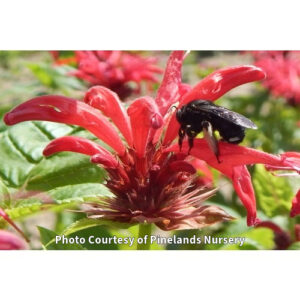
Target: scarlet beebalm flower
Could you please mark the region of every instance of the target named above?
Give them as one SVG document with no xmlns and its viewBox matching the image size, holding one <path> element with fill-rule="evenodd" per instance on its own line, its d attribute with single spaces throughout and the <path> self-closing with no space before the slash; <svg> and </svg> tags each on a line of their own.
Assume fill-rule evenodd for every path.
<svg viewBox="0 0 300 300">
<path fill-rule="evenodd" d="M 27 249 L 27 246 L 23 239 L 22 239 L 16 235 L 8 231 L 2 230 L 0 230 L 0 250 L 23 250 Z"/>
<path fill-rule="evenodd" d="M 90 86 L 101 85 L 106 87 L 116 92 L 122 100 L 133 93 L 139 93 L 141 88 L 141 83 L 145 82 L 149 90 L 151 90 L 153 83 L 159 82 L 158 81 L 155 75 L 160 74 L 164 71 L 157 66 L 157 59 L 154 57 L 144 57 L 137 53 L 131 53 L 123 51 L 75 51 L 75 56 L 74 58 L 78 69 L 70 74 L 89 83 Z M 130 82 L 133 86 L 129 86 Z"/>
<path fill-rule="evenodd" d="M 216 100 L 229 90 L 244 83 L 264 79 L 264 73 L 261 69 L 247 65 L 227 68 L 214 72 L 200 82 L 193 88 L 181 82 L 181 69 L 184 56 L 184 51 L 175 51 L 170 56 L 161 86 L 155 99 L 148 97 L 142 97 L 134 101 L 126 111 L 116 94 L 103 86 L 97 86 L 90 89 L 86 94 L 83 102 L 61 96 L 43 96 L 32 99 L 20 105 L 7 114 L 4 119 L 6 124 L 10 125 L 29 120 L 45 120 L 82 126 L 110 146 L 115 153 L 111 153 L 96 143 L 79 137 L 62 137 L 51 142 L 44 151 L 44 155 L 48 156 L 61 151 L 71 151 L 85 154 L 91 156 L 91 162 L 100 165 L 108 171 L 108 179 L 106 184 L 116 197 L 101 199 L 96 203 L 90 204 L 85 208 L 91 218 L 104 218 L 124 222 L 144 222 L 153 223 L 165 230 L 193 228 L 201 228 L 220 221 L 232 219 L 225 211 L 216 206 L 202 203 L 215 191 L 206 188 L 191 162 L 192 157 L 202 160 L 231 179 L 237 193 L 247 210 L 247 221 L 249 226 L 257 223 L 255 198 L 250 175 L 245 165 L 258 163 L 267 164 L 278 167 L 300 168 L 300 163 L 294 161 L 292 157 L 276 156 L 252 149 L 223 142 L 220 142 L 220 164 L 203 139 L 195 139 L 195 146 L 191 152 L 191 156 L 187 155 L 187 145 L 184 141 L 182 153 L 174 141 L 177 136 L 179 125 L 176 120 L 174 110 L 169 110 L 172 105 L 179 103 L 179 107 L 195 99 Z M 122 139 L 114 127 L 119 129 Z M 114 123 L 115 127 L 107 120 L 109 119 Z"/>
<path fill-rule="evenodd" d="M 253 54 L 255 61 L 255 65 L 263 69 L 266 73 L 266 78 L 263 82 L 263 85 L 276 97 L 282 97 L 286 98 L 289 103 L 294 104 L 300 104 L 300 51 L 255 51 Z"/>
</svg>

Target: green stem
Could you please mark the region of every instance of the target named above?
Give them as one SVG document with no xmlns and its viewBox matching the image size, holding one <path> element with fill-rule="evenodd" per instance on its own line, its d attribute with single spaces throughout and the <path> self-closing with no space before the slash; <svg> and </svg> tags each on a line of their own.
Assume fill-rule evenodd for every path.
<svg viewBox="0 0 300 300">
<path fill-rule="evenodd" d="M 152 228 L 152 224 L 140 224 L 139 227 L 138 239 L 143 239 L 143 241 L 141 244 L 137 243 L 137 250 L 150 250 L 151 242 L 150 244 L 150 239 Z M 145 237 L 147 236 L 147 238 Z M 146 241 L 145 239 L 146 238 Z"/>
</svg>

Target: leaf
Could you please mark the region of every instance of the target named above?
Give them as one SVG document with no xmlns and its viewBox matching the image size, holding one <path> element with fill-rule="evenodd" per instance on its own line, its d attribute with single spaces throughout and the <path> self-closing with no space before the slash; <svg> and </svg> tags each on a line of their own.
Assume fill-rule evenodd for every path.
<svg viewBox="0 0 300 300">
<path fill-rule="evenodd" d="M 85 248 L 78 244 L 72 244 L 52 243 L 49 244 L 50 241 L 55 240 L 56 236 L 58 236 L 58 234 L 53 231 L 49 230 L 49 229 L 38 226 L 38 229 L 40 233 L 41 241 L 43 245 L 44 249 L 49 250 L 85 250 L 83 249 Z"/>
<path fill-rule="evenodd" d="M 19 187 L 23 185 L 27 179 L 29 172 L 43 159 L 42 152 L 45 146 L 49 143 L 51 139 L 69 134 L 75 129 L 72 127 L 60 124 L 49 124 L 49 122 L 27 122 L 10 127 L 2 133 L 0 133 L 0 176 L 8 187 Z"/>
<path fill-rule="evenodd" d="M 90 219 L 84 218 L 74 223 L 61 233 L 60 235 L 68 238 L 73 237 L 84 238 L 86 242 L 82 245 L 87 249 L 94 250 L 98 249 L 99 250 L 114 250 L 118 249 L 118 245 L 113 243 L 109 244 L 102 244 L 90 243 L 89 239 L 92 235 L 92 237 L 105 237 L 112 238 L 113 236 L 108 230 L 107 226 L 111 227 L 122 228 L 127 228 L 135 224 L 120 223 L 107 220 L 102 220 Z M 55 242 L 54 237 L 47 245 L 47 247 L 51 247 Z"/>
<path fill-rule="evenodd" d="M 67 89 L 83 89 L 84 85 L 76 78 L 67 74 L 74 70 L 71 66 L 55 66 L 52 64 L 43 63 L 39 62 L 38 64 L 32 64 L 34 63 L 27 64 L 28 67 L 42 84 L 48 87 L 55 89 L 60 89 L 63 91 L 67 91 Z"/>
<path fill-rule="evenodd" d="M 296 242 L 292 244 L 288 249 L 289 250 L 300 250 L 300 242 Z"/>
<path fill-rule="evenodd" d="M 91 164 L 89 157 L 82 154 L 74 153 L 60 153 L 45 159 L 30 172 L 27 189 L 32 190 L 37 190 L 46 191 L 61 186 L 85 183 L 99 183 L 103 181 L 105 174 L 104 170 L 93 164 Z"/>
<path fill-rule="evenodd" d="M 258 202 L 263 211 L 268 217 L 272 217 L 281 214 L 288 214 L 290 210 L 291 206 L 291 201 L 293 197 L 293 191 L 286 178 L 282 177 L 277 177 L 266 171 L 263 165 L 256 165 L 254 175 L 253 181 L 257 197 Z"/>
<path fill-rule="evenodd" d="M 92 228 L 90 227 L 104 226 L 102 225 L 108 226 L 119 229 L 126 229 L 130 227 L 135 225 L 136 224 L 123 223 L 102 219 L 94 219 L 84 218 L 74 223 L 67 228 L 62 234 L 67 235 L 69 235 L 85 229 Z"/>
<path fill-rule="evenodd" d="M 59 187 L 49 191 L 47 194 L 52 198 L 52 200 L 58 203 L 77 202 L 81 202 L 97 200 L 98 197 L 112 197 L 113 195 L 104 185 L 97 183 L 83 183 L 85 184 L 70 185 Z"/>
<path fill-rule="evenodd" d="M 40 190 L 48 190 L 60 186 L 89 182 L 101 182 L 104 177 L 104 171 L 100 168 L 90 163 L 89 157 L 75 153 L 63 153 L 44 159 L 42 152 L 45 147 L 52 139 L 78 132 L 78 127 L 71 126 L 49 122 L 26 122 L 10 127 L 0 134 L 0 177 L 8 188 L 13 187 L 17 188 L 27 184 L 27 189 Z"/>
</svg>

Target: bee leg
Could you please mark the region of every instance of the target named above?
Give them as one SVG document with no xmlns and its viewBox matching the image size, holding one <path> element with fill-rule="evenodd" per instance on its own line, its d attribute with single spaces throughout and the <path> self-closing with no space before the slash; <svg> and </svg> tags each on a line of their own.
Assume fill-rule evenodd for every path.
<svg viewBox="0 0 300 300">
<path fill-rule="evenodd" d="M 191 126 L 187 126 L 186 133 L 188 136 L 188 140 L 189 146 L 188 155 L 189 155 L 191 150 L 193 147 L 194 143 L 194 139 L 197 135 L 198 133 L 193 130 L 192 130 Z"/>
<path fill-rule="evenodd" d="M 183 140 L 185 136 L 186 132 L 184 127 L 180 127 L 178 134 L 179 136 L 178 142 L 180 150 L 180 152 L 181 152 Z"/>
<path fill-rule="evenodd" d="M 219 163 L 220 163 L 219 156 L 219 151 L 218 142 L 214 134 L 214 132 L 211 123 L 207 121 L 203 121 L 202 124 L 203 129 L 204 137 L 207 142 L 209 147 L 211 150 L 215 155 L 218 162 Z"/>
</svg>

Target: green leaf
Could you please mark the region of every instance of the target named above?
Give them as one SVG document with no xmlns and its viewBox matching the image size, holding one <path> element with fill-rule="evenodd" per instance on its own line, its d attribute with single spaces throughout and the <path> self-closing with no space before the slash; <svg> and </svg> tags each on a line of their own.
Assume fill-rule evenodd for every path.
<svg viewBox="0 0 300 300">
<path fill-rule="evenodd" d="M 58 234 L 53 231 L 49 230 L 49 229 L 38 226 L 38 229 L 40 233 L 41 241 L 43 245 L 44 249 L 49 250 L 85 250 L 83 249 L 85 248 L 78 244 L 72 244 L 52 243 L 48 244 L 53 240 L 55 240 L 55 239 Z"/>
<path fill-rule="evenodd" d="M 83 183 L 99 183 L 103 181 L 105 174 L 104 170 L 93 164 L 91 164 L 89 157 L 82 154 L 74 153 L 60 153 L 45 159 L 30 172 L 28 182 L 27 189 L 32 190 L 39 190 L 46 191 L 61 186 L 78 184 Z"/>
<path fill-rule="evenodd" d="M 70 185 L 59 187 L 49 191 L 47 194 L 51 197 L 52 200 L 58 203 L 77 202 L 93 201 L 97 201 L 98 197 L 112 197 L 113 195 L 104 185 L 97 183 L 83 183 L 85 184 Z"/>
<path fill-rule="evenodd" d="M 107 220 L 102 220 L 90 219 L 84 218 L 74 223 L 61 233 L 60 235 L 68 238 L 73 237 L 77 237 L 86 239 L 83 245 L 86 249 L 94 250 L 98 249 L 99 250 L 114 250 L 118 249 L 118 245 L 114 244 L 95 244 L 89 243 L 89 236 L 102 237 L 113 237 L 106 226 L 120 228 L 128 228 L 129 226 L 133 226 L 133 224 L 120 223 Z M 52 247 L 55 242 L 55 238 L 48 242 L 47 248 Z"/>
<path fill-rule="evenodd" d="M 69 134 L 71 134 L 74 128 L 66 125 L 46 122 L 27 122 L 10 127 L 0 134 L 0 176 L 4 182 L 9 187 L 19 187 L 23 185 L 27 179 L 30 171 L 43 159 L 42 152 L 45 146 L 49 143 L 51 139 Z"/>
<path fill-rule="evenodd" d="M 42 152 L 46 145 L 53 139 L 78 132 L 78 127 L 71 126 L 49 122 L 25 122 L 11 127 L 0 134 L 0 176 L 7 187 L 12 187 L 17 188 L 26 185 L 26 189 L 39 190 L 48 190 L 60 186 L 90 182 L 101 182 L 104 177 L 104 171 L 100 168 L 90 163 L 89 157 L 81 154 L 67 152 L 52 156 L 46 160 L 43 156 Z M 84 132 L 84 130 L 79 131 Z"/>
<path fill-rule="evenodd" d="M 293 197 L 293 191 L 286 178 L 282 177 L 277 177 L 266 171 L 263 165 L 256 165 L 255 168 L 254 177 L 253 181 L 257 197 L 258 202 L 263 211 L 268 217 L 272 217 L 281 214 L 288 214 L 290 210 L 291 206 L 291 201 Z"/>
<path fill-rule="evenodd" d="M 292 244 L 288 249 L 289 250 L 300 250 L 300 242 L 296 242 Z"/>
<path fill-rule="evenodd" d="M 102 219 L 94 219 L 84 218 L 74 223 L 67 228 L 62 234 L 66 235 L 70 235 L 79 231 L 94 227 L 103 226 L 103 225 L 119 229 L 126 229 L 130 227 L 135 225 L 136 224 L 123 223 Z"/>
<path fill-rule="evenodd" d="M 38 64 L 32 64 L 34 63 L 27 64 L 28 67 L 42 84 L 48 87 L 55 89 L 60 89 L 63 91 L 67 91 L 67 89 L 83 89 L 84 85 L 75 77 L 67 75 L 72 71 L 74 71 L 74 68 L 67 66 L 55 66 L 52 64 L 43 63 L 39 62 Z"/>
</svg>

